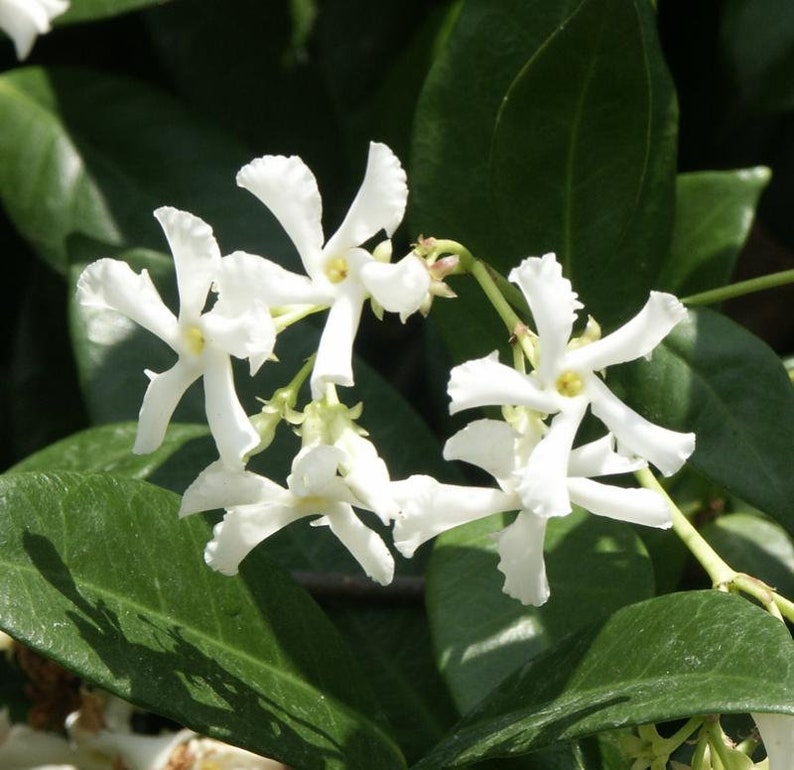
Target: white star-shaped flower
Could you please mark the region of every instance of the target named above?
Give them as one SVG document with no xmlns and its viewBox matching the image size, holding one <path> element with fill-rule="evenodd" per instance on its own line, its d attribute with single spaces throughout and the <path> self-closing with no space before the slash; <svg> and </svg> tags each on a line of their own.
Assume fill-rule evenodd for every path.
<svg viewBox="0 0 794 770">
<path fill-rule="evenodd" d="M 527 300 L 537 328 L 535 370 L 527 376 L 498 362 L 496 352 L 484 358 L 467 362 L 452 369 L 448 390 L 452 413 L 468 408 L 489 405 L 524 405 L 546 415 L 554 415 L 548 433 L 532 455 L 523 471 L 520 488 L 525 507 L 541 516 L 566 515 L 571 509 L 567 483 L 568 457 L 580 423 L 588 406 L 615 437 L 620 451 L 643 458 L 668 476 L 678 470 L 695 449 L 695 435 L 666 429 L 649 422 L 627 406 L 611 392 L 598 374 L 609 366 L 648 356 L 674 326 L 686 317 L 686 309 L 673 295 L 652 291 L 647 303 L 639 313 L 622 327 L 600 339 L 589 341 L 586 337 L 570 340 L 577 311 L 582 307 L 552 253 L 540 258 L 529 258 L 510 273 L 510 279 L 519 285 Z"/>
<path fill-rule="evenodd" d="M 449 439 L 444 448 L 444 459 L 465 461 L 483 469 L 496 479 L 499 489 L 441 484 L 429 476 L 416 476 L 392 483 L 391 490 L 402 510 L 394 525 L 394 543 L 403 556 L 410 557 L 419 545 L 447 530 L 499 512 L 518 511 L 517 519 L 498 534 L 499 569 L 505 575 L 504 592 L 525 604 L 542 605 L 550 596 L 543 555 L 543 543 L 547 519 L 527 508 L 520 487 L 526 465 L 537 449 L 543 428 L 538 419 L 522 419 L 520 430 L 503 421 L 486 419 L 475 421 Z M 623 521 L 664 528 L 671 526 L 671 514 L 667 503 L 661 495 L 647 489 L 625 488 L 594 481 L 592 477 L 626 473 L 646 466 L 643 461 L 614 452 L 612 437 L 608 436 L 570 451 L 564 482 L 571 501 L 595 514 Z"/>
<path fill-rule="evenodd" d="M 320 342 L 311 382 L 313 398 L 321 398 L 326 383 L 348 386 L 353 384 L 352 349 L 365 299 L 371 298 L 384 310 L 400 313 L 403 318 L 419 309 L 430 289 L 431 279 L 426 266 L 416 255 L 410 254 L 395 264 L 381 260 L 360 246 L 381 230 L 390 238 L 402 219 L 407 201 L 406 175 L 397 158 L 386 145 L 372 142 L 370 148 L 364 180 L 341 226 L 326 242 L 322 226 L 322 203 L 315 177 L 299 157 L 267 156 L 259 158 L 242 168 L 237 177 L 238 184 L 251 192 L 267 206 L 293 241 L 308 276 L 297 276 L 271 264 L 262 268 L 270 277 L 269 284 L 278 286 L 278 301 L 268 296 L 269 305 L 314 302 L 331 306 Z M 388 252 L 388 247 L 374 253 Z"/>
<path fill-rule="evenodd" d="M 198 378 L 203 377 L 207 418 L 222 460 L 238 464 L 259 442 L 259 436 L 239 402 L 234 386 L 230 356 L 248 359 L 252 376 L 272 353 L 275 340 L 275 328 L 268 308 L 256 294 L 245 263 L 233 255 L 222 258 L 210 226 L 194 215 L 165 206 L 155 211 L 172 251 L 176 272 L 180 302 L 178 318 L 164 304 L 146 270 L 137 275 L 126 262 L 112 259 L 102 259 L 90 265 L 82 272 L 77 285 L 78 302 L 89 308 L 108 309 L 121 313 L 166 342 L 179 357 L 175 365 L 163 373 L 146 372 L 151 381 L 145 394 L 140 412 L 134 453 L 148 453 L 160 446 L 172 414 L 185 391 Z M 210 288 L 214 285 L 219 297 L 210 310 L 204 312 Z"/>
<path fill-rule="evenodd" d="M 68 0 L 0 0 L 0 27 L 12 38 L 18 59 L 25 59 L 29 54 L 37 36 L 49 32 L 51 28 L 51 20 L 65 12 L 69 6 Z"/>
<path fill-rule="evenodd" d="M 294 459 L 286 488 L 241 466 L 234 468 L 220 461 L 208 466 L 184 493 L 179 516 L 225 507 L 227 514 L 214 530 L 214 536 L 205 549 L 205 559 L 210 566 L 224 574 L 235 574 L 243 558 L 258 544 L 292 522 L 308 516 L 320 516 L 311 525 L 329 527 L 373 580 L 383 584 L 391 582 L 394 569 L 393 558 L 379 535 L 364 525 L 354 511 L 354 507 L 375 513 L 386 524 L 398 514 L 397 504 L 389 493 L 390 481 L 388 470 L 372 443 L 363 437 L 342 405 L 329 406 L 323 402 L 314 402 L 307 407 L 302 427 L 303 447 Z"/>
</svg>

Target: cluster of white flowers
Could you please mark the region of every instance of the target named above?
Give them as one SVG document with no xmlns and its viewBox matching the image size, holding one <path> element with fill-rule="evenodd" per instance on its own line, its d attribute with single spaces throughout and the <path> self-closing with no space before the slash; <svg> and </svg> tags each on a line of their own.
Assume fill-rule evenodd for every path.
<svg viewBox="0 0 794 770">
<path fill-rule="evenodd" d="M 127 703 L 111 696 L 103 698 L 89 693 L 85 698 L 83 708 L 69 715 L 66 721 L 66 736 L 34 729 L 24 724 L 11 724 L 7 710 L 0 711 L 0 766 L 5 770 L 287 770 L 283 764 L 216 740 L 200 736 L 189 729 L 155 736 L 133 733 L 129 723 L 134 709 Z"/>
<path fill-rule="evenodd" d="M 375 513 L 383 524 L 394 522 L 394 544 L 406 557 L 431 537 L 457 525 L 498 512 L 519 511 L 515 521 L 499 534 L 498 546 L 507 594 L 537 606 L 550 596 L 543 561 L 543 539 L 547 519 L 568 514 L 575 503 L 596 514 L 657 527 L 670 526 L 672 516 L 665 499 L 656 492 L 606 484 L 594 478 L 633 471 L 652 463 L 666 476 L 679 469 L 694 449 L 694 435 L 674 432 L 648 422 L 614 396 L 601 378 L 605 367 L 648 355 L 687 312 L 674 296 L 654 292 L 637 316 L 604 339 L 592 319 L 580 336 L 571 337 L 580 305 L 553 254 L 527 259 L 509 275 L 525 295 L 537 329 L 530 355 L 531 373 L 500 364 L 495 354 L 453 368 L 449 385 L 452 412 L 487 405 L 503 406 L 504 420 L 477 420 L 447 441 L 444 457 L 473 463 L 494 476 L 499 489 L 449 486 L 423 475 L 392 482 L 387 467 L 356 421 L 361 413 L 340 404 L 335 387 L 353 385 L 352 351 L 363 306 L 368 298 L 379 316 L 385 309 L 404 318 L 417 311 L 426 312 L 434 295 L 451 295 L 441 280 L 451 265 L 420 258 L 421 248 L 392 264 L 390 239 L 368 251 L 362 246 L 382 229 L 389 238 L 402 220 L 407 200 L 406 176 L 398 160 L 387 146 L 372 142 L 363 183 L 341 226 L 327 242 L 322 232 L 320 195 L 313 174 L 298 157 L 264 156 L 241 169 L 236 180 L 269 207 L 295 245 L 307 274 L 293 274 L 266 258 L 237 251 L 223 257 L 210 227 L 192 214 L 165 207 L 156 211 L 174 257 L 180 301 L 177 317 L 165 306 L 145 270 L 137 275 L 126 263 L 106 258 L 87 266 L 78 283 L 78 299 L 84 306 L 120 312 L 163 339 L 178 356 L 173 368 L 161 373 L 146 372 L 150 379 L 141 410 L 135 452 L 150 452 L 159 446 L 178 402 L 191 383 L 203 377 L 207 418 L 220 456 L 185 492 L 180 515 L 219 508 L 227 510 L 204 554 L 208 565 L 232 575 L 251 549 L 283 527 L 305 516 L 316 516 L 313 525 L 328 526 L 373 580 L 386 585 L 393 579 L 394 561 L 383 539 L 364 524 L 353 509 Z M 273 355 L 280 330 L 313 311 L 329 310 L 311 374 L 311 401 L 300 413 L 271 401 L 260 416 L 248 417 L 235 392 L 230 356 L 248 360 L 252 376 Z M 283 418 L 295 424 L 303 442 L 284 486 L 247 469 L 248 458 L 268 445 L 276 423 Z M 600 440 L 574 448 L 577 431 L 588 408 L 609 430 Z"/>
<path fill-rule="evenodd" d="M 13 41 L 18 60 L 25 59 L 29 54 L 37 36 L 49 32 L 52 19 L 64 13 L 69 7 L 69 0 L 0 0 L 0 28 L 10 36 Z"/>
</svg>

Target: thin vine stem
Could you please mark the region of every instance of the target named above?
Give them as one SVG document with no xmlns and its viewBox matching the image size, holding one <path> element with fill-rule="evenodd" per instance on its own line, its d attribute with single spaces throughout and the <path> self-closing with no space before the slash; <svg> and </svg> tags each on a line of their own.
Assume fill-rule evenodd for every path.
<svg viewBox="0 0 794 770">
<path fill-rule="evenodd" d="M 638 480 L 646 488 L 656 491 L 664 496 L 668 503 L 672 512 L 672 528 L 681 539 L 709 576 L 715 588 L 725 591 L 738 591 L 756 599 L 773 615 L 781 620 L 785 618 L 794 623 L 794 602 L 778 594 L 774 589 L 755 577 L 738 572 L 725 562 L 696 529 L 669 496 L 652 472 L 647 468 L 634 473 Z"/>
<path fill-rule="evenodd" d="M 790 269 L 739 282 L 718 288 L 702 292 L 683 298 L 682 302 L 687 305 L 706 305 L 764 290 L 794 283 L 794 269 Z"/>
</svg>

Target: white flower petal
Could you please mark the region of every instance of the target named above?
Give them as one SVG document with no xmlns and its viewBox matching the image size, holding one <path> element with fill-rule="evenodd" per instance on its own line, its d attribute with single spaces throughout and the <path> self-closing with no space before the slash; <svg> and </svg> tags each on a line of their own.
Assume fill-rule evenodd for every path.
<svg viewBox="0 0 794 770">
<path fill-rule="evenodd" d="M 57 767 L 63 766 L 71 770 L 76 757 L 68 742 L 63 737 L 37 730 L 23 724 L 11 725 L 8 716 L 8 711 L 4 708 L 0 713 L 0 766 L 5 770 L 21 770 L 52 766 Z"/>
<path fill-rule="evenodd" d="M 337 475 L 339 465 L 344 459 L 344 453 L 339 448 L 328 445 L 317 445 L 309 447 L 304 447 L 295 457 L 292 464 L 292 471 L 287 480 L 288 488 L 298 497 L 318 497 L 331 496 L 338 490 L 338 482 L 342 482 Z"/>
<path fill-rule="evenodd" d="M 176 318 L 163 302 L 147 271 L 143 269 L 140 274 L 135 273 L 127 263 L 119 260 L 105 258 L 92 263 L 83 270 L 77 282 L 76 294 L 79 304 L 89 308 L 110 309 L 122 314 L 160 338 L 178 352 L 181 347 L 179 326 Z"/>
<path fill-rule="evenodd" d="M 412 253 L 395 263 L 382 263 L 372 259 L 363 264 L 359 273 L 360 279 L 368 291 L 386 311 L 399 313 L 405 318 L 418 310 L 429 291 L 431 282 L 430 274 L 424 262 Z"/>
<path fill-rule="evenodd" d="M 379 231 L 384 230 L 389 238 L 402 220 L 407 202 L 408 191 L 405 172 L 396 156 L 385 144 L 370 142 L 367 166 L 363 182 L 343 222 L 335 234 L 328 241 L 323 251 L 326 256 L 334 256 L 362 244 Z"/>
<path fill-rule="evenodd" d="M 587 369 L 591 371 L 599 371 L 609 366 L 633 360 L 650 354 L 678 323 L 687 317 L 687 311 L 683 304 L 673 295 L 659 292 L 651 292 L 648 300 L 640 312 L 620 328 L 599 340 L 569 351 L 565 357 L 565 367 L 573 369 Z"/>
<path fill-rule="evenodd" d="M 157 374 L 147 371 L 151 381 L 146 391 L 140 411 L 136 438 L 133 450 L 134 454 L 144 454 L 152 452 L 161 445 L 169 422 L 178 403 L 189 386 L 201 376 L 201 368 L 194 362 L 187 362 L 180 359 L 172 368 L 162 373 Z"/>
<path fill-rule="evenodd" d="M 581 446 L 572 451 L 569 458 L 568 473 L 569 477 L 593 477 L 629 473 L 647 467 L 647 463 L 643 459 L 636 457 L 627 457 L 616 452 L 614 447 L 615 441 L 611 434 L 607 434 L 600 439 Z"/>
<path fill-rule="evenodd" d="M 625 488 L 606 484 L 583 478 L 572 478 L 567 480 L 570 497 L 573 502 L 594 514 L 632 523 L 661 528 L 668 528 L 672 525 L 671 510 L 663 496 L 652 490 L 637 488 Z"/>
<path fill-rule="evenodd" d="M 248 305 L 244 310 L 233 315 L 223 312 L 230 306 L 225 302 L 216 304 L 212 310 L 201 318 L 200 325 L 207 343 L 229 354 L 241 359 L 248 358 L 250 365 L 250 375 L 254 375 L 265 361 L 272 355 L 276 339 L 275 325 L 267 307 L 258 302 Z"/>
<path fill-rule="evenodd" d="M 695 434 L 678 432 L 667 429 L 650 422 L 628 407 L 613 394 L 604 383 L 594 376 L 588 380 L 587 389 L 593 414 L 602 421 L 615 436 L 620 444 L 625 446 L 628 450 L 657 467 L 664 475 L 669 476 L 679 470 L 695 449 Z"/>
<path fill-rule="evenodd" d="M 354 282 L 346 281 L 343 290 L 338 294 L 331 308 L 321 337 L 311 378 L 312 399 L 318 399 L 323 397 L 326 383 L 347 386 L 353 386 L 352 356 L 353 346 L 360 320 L 364 298 L 363 289 Z"/>
<path fill-rule="evenodd" d="M 293 273 L 271 261 L 259 256 L 240 251 L 235 252 L 222 258 L 220 271 L 216 283 L 219 294 L 219 301 L 236 306 L 248 304 L 257 298 L 271 308 L 297 304 L 323 305 L 332 303 L 332 295 L 327 289 L 312 282 L 307 276 Z"/>
<path fill-rule="evenodd" d="M 387 466 L 372 443 L 351 428 L 344 430 L 338 439 L 334 442 L 334 446 L 342 450 L 344 454 L 341 464 L 345 483 L 358 501 L 366 508 L 376 513 L 385 525 L 397 516 L 399 509 L 390 492 L 390 477 Z"/>
<path fill-rule="evenodd" d="M 322 275 L 322 202 L 314 175 L 298 156 L 264 156 L 253 161 L 242 168 L 237 176 L 237 184 L 251 192 L 268 207 L 287 233 L 295 246 L 308 274 L 315 280 Z"/>
<path fill-rule="evenodd" d="M 235 390 L 230 359 L 225 352 L 206 346 L 203 355 L 204 369 L 205 410 L 210 429 L 222 460 L 233 465 L 240 461 L 259 444 L 260 437 L 241 405 Z"/>
<path fill-rule="evenodd" d="M 37 36 L 51 30 L 50 21 L 67 10 L 69 6 L 68 0 L 3 0 L 0 4 L 0 27 L 12 38 L 18 60 L 25 59 L 29 54 Z"/>
<path fill-rule="evenodd" d="M 259 544 L 284 527 L 310 513 L 301 508 L 287 491 L 283 489 L 280 501 L 274 501 L 266 505 L 258 504 L 231 508 L 224 517 L 213 529 L 213 537 L 206 545 L 204 555 L 205 562 L 212 568 L 226 575 L 237 574 L 240 562 Z"/>
<path fill-rule="evenodd" d="M 546 520 L 521 510 L 514 522 L 497 535 L 497 546 L 500 557 L 498 568 L 505 576 L 503 592 L 527 605 L 540 606 L 546 602 L 550 594 L 545 567 L 543 548 L 545 534 Z"/>
<path fill-rule="evenodd" d="M 498 361 L 498 354 L 496 350 L 486 357 L 465 362 L 452 368 L 447 391 L 451 399 L 450 410 L 451 415 L 468 408 L 495 405 L 523 405 L 547 414 L 559 411 L 562 399 L 555 393 L 545 393 L 531 377 L 520 373 Z"/>
<path fill-rule="evenodd" d="M 500 481 L 509 479 L 515 468 L 515 454 L 514 445 L 516 434 L 512 427 L 501 420 L 481 419 L 472 422 L 449 438 L 444 446 L 443 457 L 447 460 L 460 460 L 481 468 Z"/>
<path fill-rule="evenodd" d="M 469 487 L 441 484 L 430 476 L 417 475 L 392 483 L 391 492 L 401 508 L 402 514 L 396 519 L 394 527 L 394 543 L 398 550 L 409 559 L 419 546 L 433 537 L 457 526 L 486 517 L 494 513 L 514 510 L 521 504 L 516 496 L 508 494 L 498 489 L 478 487 Z"/>
<path fill-rule="evenodd" d="M 155 736 L 129 733 L 118 733 L 102 730 L 89 738 L 84 738 L 84 743 L 94 750 L 114 759 L 114 765 L 117 758 L 123 760 L 123 767 L 127 770 L 162 770 L 168 766 L 171 756 L 178 746 L 186 742 L 195 735 L 192 731 L 185 729 L 175 733 Z"/>
<path fill-rule="evenodd" d="M 253 472 L 244 470 L 242 465 L 233 467 L 219 460 L 206 467 L 186 490 L 183 495 L 179 512 L 179 518 L 198 512 L 258 503 L 267 501 L 282 489 L 270 480 Z"/>
<path fill-rule="evenodd" d="M 562 269 L 553 253 L 549 253 L 540 258 L 534 257 L 525 259 L 518 268 L 514 268 L 509 275 L 509 280 L 518 283 L 528 302 L 537 329 L 539 350 L 538 375 L 545 386 L 553 385 L 559 373 L 557 367 L 569 341 L 578 310 L 583 307 L 569 281 L 562 276 Z"/>
<path fill-rule="evenodd" d="M 195 323 L 203 311 L 210 287 L 220 268 L 220 252 L 211 227 L 201 219 L 187 212 L 170 207 L 162 207 L 155 210 L 154 215 L 161 225 L 169 244 L 174 260 L 180 299 L 179 322 Z"/>
<path fill-rule="evenodd" d="M 548 432 L 533 450 L 525 467 L 515 473 L 519 477 L 518 488 L 522 503 L 521 507 L 534 514 L 543 517 L 564 516 L 572 511 L 566 482 L 568 474 L 569 457 L 575 436 L 587 406 L 587 402 L 584 398 L 570 399 L 567 411 L 558 413 L 553 419 Z"/>
<path fill-rule="evenodd" d="M 368 577 L 382 585 L 387 585 L 392 581 L 394 572 L 394 562 L 391 554 L 380 536 L 362 523 L 355 514 L 349 504 L 339 503 L 334 506 L 334 510 L 327 512 L 325 519 L 322 523 L 327 523 L 331 530 L 363 568 Z"/>
<path fill-rule="evenodd" d="M 761 735 L 769 763 L 769 770 L 791 770 L 794 753 L 794 716 L 788 714 L 768 713 L 753 713 L 752 716 Z"/>
</svg>

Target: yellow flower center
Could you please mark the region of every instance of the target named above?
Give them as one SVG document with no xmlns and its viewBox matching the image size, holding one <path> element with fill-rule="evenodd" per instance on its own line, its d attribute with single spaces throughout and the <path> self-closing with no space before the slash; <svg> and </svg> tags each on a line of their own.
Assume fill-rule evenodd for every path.
<svg viewBox="0 0 794 770">
<path fill-rule="evenodd" d="M 562 395 L 568 397 L 574 397 L 580 395 L 584 388 L 584 381 L 577 372 L 569 370 L 561 374 L 556 381 L 556 389 Z"/>
<path fill-rule="evenodd" d="M 328 260 L 325 265 L 325 273 L 329 280 L 334 284 L 342 282 L 348 276 L 349 270 L 349 266 L 347 260 L 343 257 L 335 257 Z"/>
<path fill-rule="evenodd" d="M 191 326 L 185 331 L 184 336 L 189 351 L 195 355 L 199 355 L 203 350 L 205 340 L 199 327 L 195 326 Z"/>
</svg>

